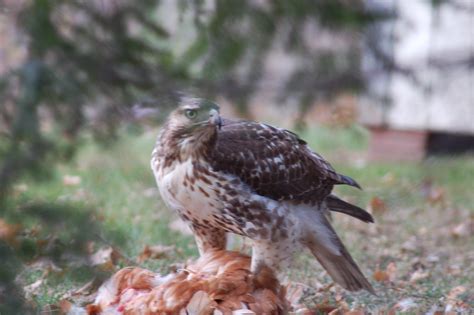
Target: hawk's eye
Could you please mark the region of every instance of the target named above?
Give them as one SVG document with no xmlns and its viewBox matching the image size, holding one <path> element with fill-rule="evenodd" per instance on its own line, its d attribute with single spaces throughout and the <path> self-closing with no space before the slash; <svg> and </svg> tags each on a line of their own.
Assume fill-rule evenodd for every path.
<svg viewBox="0 0 474 315">
<path fill-rule="evenodd" d="M 193 109 L 187 109 L 185 112 L 186 117 L 190 119 L 193 119 L 197 117 L 197 111 Z"/>
</svg>

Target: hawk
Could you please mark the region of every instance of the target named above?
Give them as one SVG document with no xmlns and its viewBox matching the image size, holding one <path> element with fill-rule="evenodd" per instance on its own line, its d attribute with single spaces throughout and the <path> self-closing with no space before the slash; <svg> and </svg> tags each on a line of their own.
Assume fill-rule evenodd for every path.
<svg viewBox="0 0 474 315">
<path fill-rule="evenodd" d="M 337 173 L 329 163 L 309 148 L 306 142 L 291 131 L 252 121 L 237 121 L 220 118 L 218 104 L 202 99 L 185 99 L 171 114 L 159 133 L 157 142 L 152 154 L 151 165 L 163 200 L 169 208 L 174 209 L 184 221 L 188 223 L 194 234 L 201 255 L 212 249 L 226 249 L 226 233 L 233 233 L 247 237 L 252 241 L 251 271 L 256 275 L 265 265 L 277 272 L 288 266 L 292 254 L 302 248 L 308 248 L 336 283 L 353 292 L 364 288 L 373 294 L 374 290 L 340 240 L 326 216 L 328 210 L 342 212 L 367 222 L 373 222 L 371 215 L 364 210 L 348 203 L 331 194 L 334 185 L 344 184 L 361 188 L 352 178 Z"/>
</svg>

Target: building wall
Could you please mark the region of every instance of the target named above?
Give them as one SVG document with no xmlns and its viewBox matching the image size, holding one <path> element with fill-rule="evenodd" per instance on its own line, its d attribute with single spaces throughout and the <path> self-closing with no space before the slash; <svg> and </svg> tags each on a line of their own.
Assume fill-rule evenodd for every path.
<svg viewBox="0 0 474 315">
<path fill-rule="evenodd" d="M 386 22 L 379 30 L 384 33 L 379 35 L 382 40 L 391 42 L 391 54 L 396 64 L 403 70 L 407 70 L 411 72 L 392 72 L 389 78 L 381 79 L 378 75 L 369 76 L 369 94 L 361 99 L 360 120 L 369 126 L 382 126 L 394 129 L 438 131 L 474 134 L 474 53 L 474 0 L 457 0 L 459 6 L 445 5 L 434 7 L 422 0 L 413 1 L 394 1 L 390 2 L 399 17 L 393 22 Z M 374 67 L 376 62 L 366 57 L 366 69 Z M 373 95 L 385 95 L 386 103 Z M 471 66 L 464 62 L 471 57 Z M 373 4 L 381 1 L 369 1 Z"/>
</svg>

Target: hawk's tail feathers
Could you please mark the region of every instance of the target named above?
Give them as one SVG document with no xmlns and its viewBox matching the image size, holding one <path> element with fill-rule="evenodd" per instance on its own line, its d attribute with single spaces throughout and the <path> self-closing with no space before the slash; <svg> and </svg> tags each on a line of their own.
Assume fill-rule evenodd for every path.
<svg viewBox="0 0 474 315">
<path fill-rule="evenodd" d="M 352 178 L 348 176 L 340 174 L 336 174 L 339 176 L 339 183 L 336 184 L 343 184 L 355 187 L 362 190 L 362 187 Z"/>
<path fill-rule="evenodd" d="M 323 215 L 312 218 L 318 220 L 306 226 L 302 241 L 306 245 L 335 282 L 339 284 L 344 288 L 350 291 L 356 291 L 364 289 L 375 295 L 375 292 L 372 286 L 363 274 L 327 220 Z"/>
<path fill-rule="evenodd" d="M 344 288 L 350 291 L 357 291 L 364 289 L 373 294 L 376 295 L 372 286 L 365 277 L 348 252 L 344 248 L 341 255 L 336 255 L 317 246 L 308 246 L 313 254 L 324 268 L 329 274 L 333 280 Z"/>
<path fill-rule="evenodd" d="M 330 211 L 334 211 L 346 214 L 365 222 L 369 222 L 373 223 L 374 221 L 372 215 L 365 210 L 340 199 L 334 195 L 330 195 L 325 199 L 327 207 Z"/>
</svg>

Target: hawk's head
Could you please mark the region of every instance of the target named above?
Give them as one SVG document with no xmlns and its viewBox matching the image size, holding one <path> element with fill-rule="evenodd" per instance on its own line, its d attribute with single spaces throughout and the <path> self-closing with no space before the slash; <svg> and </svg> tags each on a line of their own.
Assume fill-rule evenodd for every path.
<svg viewBox="0 0 474 315">
<path fill-rule="evenodd" d="M 217 131 L 221 126 L 222 122 L 219 113 L 219 106 L 211 101 L 203 99 L 194 99 L 184 99 L 178 108 L 171 113 L 165 128 L 164 139 L 173 149 L 178 150 L 182 153 L 186 154 L 195 152 L 211 145 L 217 136 Z"/>
</svg>

